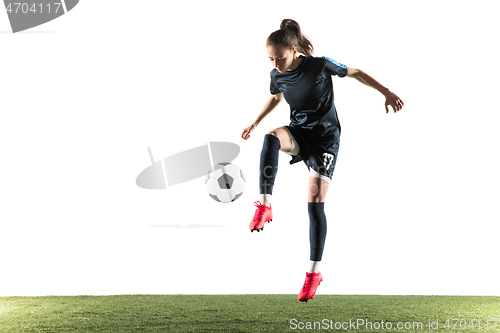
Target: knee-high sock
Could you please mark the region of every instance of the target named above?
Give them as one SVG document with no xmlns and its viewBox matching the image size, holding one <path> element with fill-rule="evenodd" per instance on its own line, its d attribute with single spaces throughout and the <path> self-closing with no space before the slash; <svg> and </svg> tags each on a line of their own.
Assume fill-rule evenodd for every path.
<svg viewBox="0 0 500 333">
<path fill-rule="evenodd" d="M 310 220 L 309 236 L 310 240 L 310 260 L 315 261 L 321 261 L 324 247 L 327 230 L 327 225 L 326 216 L 324 212 L 324 202 L 308 202 L 308 209 Z"/>
<path fill-rule="evenodd" d="M 263 148 L 262 149 L 260 159 L 260 194 L 272 194 L 275 178 L 277 173 L 278 163 L 279 151 L 281 147 L 279 138 L 273 135 L 266 134 L 264 138 Z"/>
</svg>

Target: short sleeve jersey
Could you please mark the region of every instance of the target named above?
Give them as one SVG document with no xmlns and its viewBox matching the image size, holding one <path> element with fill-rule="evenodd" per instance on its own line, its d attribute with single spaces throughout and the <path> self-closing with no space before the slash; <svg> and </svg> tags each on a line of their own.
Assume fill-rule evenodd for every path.
<svg viewBox="0 0 500 333">
<path fill-rule="evenodd" d="M 290 106 L 290 126 L 299 129 L 303 135 L 307 136 L 310 140 L 324 142 L 335 143 L 340 141 L 340 133 L 341 129 L 334 103 L 334 95 L 331 75 L 336 75 L 344 78 L 347 74 L 347 67 L 327 57 L 309 57 L 299 56 L 303 60 L 296 69 L 282 73 L 275 69 L 271 70 L 271 81 L 270 88 L 271 94 L 283 93 L 285 99 Z"/>
</svg>

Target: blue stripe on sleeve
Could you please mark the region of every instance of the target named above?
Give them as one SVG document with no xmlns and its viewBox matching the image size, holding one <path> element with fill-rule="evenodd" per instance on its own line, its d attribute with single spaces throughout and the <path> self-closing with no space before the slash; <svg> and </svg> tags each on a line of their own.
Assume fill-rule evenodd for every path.
<svg viewBox="0 0 500 333">
<path fill-rule="evenodd" d="M 341 64 L 334 60 L 328 57 L 323 56 L 323 58 L 342 68 L 347 69 L 347 67 L 345 65 Z"/>
</svg>

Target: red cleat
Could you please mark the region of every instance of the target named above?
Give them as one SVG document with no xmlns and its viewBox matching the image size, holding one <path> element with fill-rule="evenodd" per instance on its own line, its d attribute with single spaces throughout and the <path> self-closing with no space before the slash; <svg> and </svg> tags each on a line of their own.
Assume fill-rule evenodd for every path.
<svg viewBox="0 0 500 333">
<path fill-rule="evenodd" d="M 255 230 L 259 231 L 264 229 L 263 228 L 265 223 L 268 222 L 272 221 L 273 217 L 271 204 L 268 208 L 266 205 L 260 203 L 260 201 L 257 201 L 253 203 L 257 208 L 257 209 L 251 222 L 250 223 L 249 227 L 251 232 Z"/>
<path fill-rule="evenodd" d="M 306 273 L 306 278 L 303 286 L 298 296 L 298 300 L 302 302 L 306 302 L 314 297 L 317 288 L 321 282 L 323 278 L 321 272 L 317 273 Z"/>
</svg>

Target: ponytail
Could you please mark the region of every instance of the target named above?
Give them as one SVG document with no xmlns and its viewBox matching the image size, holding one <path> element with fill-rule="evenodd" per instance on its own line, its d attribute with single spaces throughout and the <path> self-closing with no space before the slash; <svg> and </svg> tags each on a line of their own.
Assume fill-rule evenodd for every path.
<svg viewBox="0 0 500 333">
<path fill-rule="evenodd" d="M 267 46 L 277 46 L 279 45 L 290 48 L 296 47 L 298 51 L 306 56 L 311 56 L 314 51 L 312 43 L 301 31 L 300 26 L 296 21 L 289 19 L 284 19 L 281 23 L 280 30 L 275 31 L 268 37 L 267 42 Z"/>
</svg>

